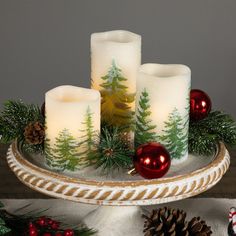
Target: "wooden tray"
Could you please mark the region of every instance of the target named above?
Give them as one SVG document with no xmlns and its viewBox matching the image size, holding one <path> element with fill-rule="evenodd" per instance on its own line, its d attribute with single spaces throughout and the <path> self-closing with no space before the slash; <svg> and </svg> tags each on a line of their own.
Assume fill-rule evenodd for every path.
<svg viewBox="0 0 236 236">
<path fill-rule="evenodd" d="M 219 144 L 217 152 L 214 156 L 206 157 L 194 156 L 190 155 L 187 161 L 181 164 L 171 167 L 168 173 L 165 177 L 160 179 L 146 180 L 139 176 L 130 176 L 126 173 L 114 173 L 110 176 L 101 176 L 100 173 L 92 168 L 88 168 L 74 173 L 64 172 L 66 173 L 57 173 L 50 170 L 46 167 L 42 156 L 29 156 L 21 151 L 15 141 L 10 147 L 7 156 L 7 160 L 10 167 L 19 179 L 22 182 L 32 189 L 53 197 L 84 203 L 100 205 L 127 206 L 156 204 L 179 200 L 193 196 L 205 191 L 215 185 L 222 177 L 229 167 L 230 159 L 228 152 L 223 143 Z"/>
</svg>

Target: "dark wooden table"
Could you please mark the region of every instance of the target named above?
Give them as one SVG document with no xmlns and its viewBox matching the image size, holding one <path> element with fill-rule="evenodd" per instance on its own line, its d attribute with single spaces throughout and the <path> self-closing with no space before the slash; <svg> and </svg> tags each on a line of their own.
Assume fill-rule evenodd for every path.
<svg viewBox="0 0 236 236">
<path fill-rule="evenodd" d="M 0 144 L 0 198 L 17 199 L 41 198 L 49 198 L 49 197 L 34 191 L 22 184 L 15 176 L 10 170 L 7 164 L 6 159 L 6 153 L 8 146 Z M 229 149 L 231 157 L 231 165 L 229 170 L 218 184 L 211 189 L 204 193 L 197 196 L 198 197 L 204 197 L 227 198 L 236 198 L 236 148 L 232 149 Z"/>
</svg>

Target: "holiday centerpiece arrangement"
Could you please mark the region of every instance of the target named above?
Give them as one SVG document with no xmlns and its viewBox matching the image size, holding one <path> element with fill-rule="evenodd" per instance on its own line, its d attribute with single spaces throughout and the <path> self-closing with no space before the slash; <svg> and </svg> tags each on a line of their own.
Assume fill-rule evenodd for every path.
<svg viewBox="0 0 236 236">
<path fill-rule="evenodd" d="M 127 31 L 112 31 L 101 33 L 94 33 L 91 37 L 91 89 L 66 85 L 55 88 L 47 92 L 45 96 L 45 103 L 41 106 L 25 104 L 21 101 L 7 101 L 0 115 L 0 133 L 2 142 L 11 142 L 16 140 L 9 149 L 8 158 L 9 165 L 23 183 L 36 190 L 52 196 L 80 202 L 118 206 L 123 205 L 146 205 L 177 200 L 198 194 L 206 190 L 218 182 L 229 167 L 229 156 L 224 144 L 236 145 L 236 123 L 231 116 L 220 111 L 211 111 L 211 99 L 206 93 L 200 90 L 191 90 L 191 73 L 190 68 L 184 65 L 141 64 L 141 36 Z M 104 215 L 102 211 L 88 217 L 90 222 Z M 107 234 L 100 228 L 100 235 Z M 115 213 L 120 215 L 120 209 Z M 114 235 L 120 235 L 113 230 Z M 132 214 L 137 214 L 136 209 Z"/>
</svg>

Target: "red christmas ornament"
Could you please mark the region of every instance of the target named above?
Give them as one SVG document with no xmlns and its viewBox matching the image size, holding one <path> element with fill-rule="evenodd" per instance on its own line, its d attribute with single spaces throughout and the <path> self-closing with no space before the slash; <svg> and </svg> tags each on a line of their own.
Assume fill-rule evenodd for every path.
<svg viewBox="0 0 236 236">
<path fill-rule="evenodd" d="M 169 152 L 168 152 L 164 146 L 159 143 L 150 142 L 152 143 L 150 143 L 145 144 L 141 145 L 137 148 L 136 153 L 134 158 L 134 162 L 135 170 L 143 177 L 147 179 L 150 179 L 159 178 L 166 174 L 170 167 L 170 165 L 171 161 Z"/>
<path fill-rule="evenodd" d="M 64 231 L 64 236 L 74 236 L 74 231 L 70 229 L 68 229 Z"/>
<path fill-rule="evenodd" d="M 211 100 L 210 98 L 204 91 L 196 89 L 192 89 L 190 93 L 190 119 L 196 121 L 200 120 L 206 117 L 208 117 L 207 116 L 211 110 Z"/>
<path fill-rule="evenodd" d="M 43 236 L 52 236 L 52 234 L 50 233 L 44 233 Z"/>
</svg>

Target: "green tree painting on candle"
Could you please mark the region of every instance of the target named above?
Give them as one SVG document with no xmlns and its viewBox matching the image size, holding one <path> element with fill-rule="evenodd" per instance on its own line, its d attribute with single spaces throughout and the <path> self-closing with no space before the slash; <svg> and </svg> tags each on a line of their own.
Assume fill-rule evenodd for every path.
<svg viewBox="0 0 236 236">
<path fill-rule="evenodd" d="M 120 67 L 119 69 L 113 59 L 111 67 L 106 75 L 101 78 L 104 82 L 100 85 L 102 88 L 101 93 L 102 97 L 101 108 L 102 122 L 107 125 L 113 126 L 124 127 L 128 130 L 132 130 L 134 127 L 134 113 L 132 110 L 131 105 L 134 101 L 135 97 L 135 94 L 131 94 L 127 92 L 127 86 L 124 85 L 124 82 L 128 80 L 123 76 Z"/>
<path fill-rule="evenodd" d="M 44 153 L 46 158 L 46 162 L 48 166 L 54 169 L 58 170 L 62 169 L 62 168 L 58 162 L 58 160 L 54 157 L 51 145 L 50 146 L 50 141 L 47 137 L 47 139 L 45 139 L 44 144 Z"/>
<path fill-rule="evenodd" d="M 83 123 L 83 124 L 85 127 L 85 129 L 80 131 L 84 133 L 84 136 L 82 137 L 83 141 L 80 143 L 80 147 L 82 151 L 79 153 L 80 159 L 81 164 L 85 165 L 89 164 L 89 155 L 93 155 L 95 151 L 95 147 L 98 140 L 98 135 L 94 129 L 93 120 L 93 114 L 90 109 L 90 107 L 88 107 L 85 116 L 85 120 Z"/>
<path fill-rule="evenodd" d="M 62 130 L 56 138 L 55 144 L 51 151 L 53 153 L 53 157 L 52 161 L 51 166 L 53 165 L 61 167 L 62 170 L 66 170 L 75 171 L 78 167 L 79 161 L 78 148 L 78 144 L 75 138 L 71 135 L 67 129 Z"/>
<path fill-rule="evenodd" d="M 152 124 L 152 120 L 150 118 L 151 113 L 150 106 L 149 102 L 150 102 L 149 96 L 146 90 L 147 89 L 144 89 L 141 94 L 139 99 L 137 111 L 136 120 L 135 140 L 135 142 L 136 146 L 149 142 L 153 141 L 157 141 L 158 137 L 155 131 L 154 130 L 156 127 L 157 126 Z"/>
<path fill-rule="evenodd" d="M 165 145 L 167 149 L 170 153 L 172 159 L 180 159 L 186 152 L 187 147 L 188 143 L 187 141 L 188 139 L 188 133 L 184 127 L 186 122 L 187 121 L 183 120 L 179 113 L 176 107 L 173 111 L 169 116 L 168 121 L 165 122 L 165 125 L 164 134 L 159 137 L 161 142 Z"/>
</svg>

